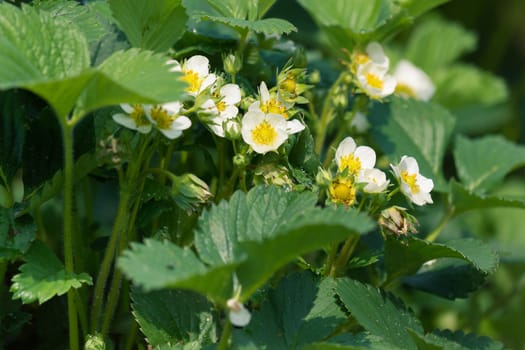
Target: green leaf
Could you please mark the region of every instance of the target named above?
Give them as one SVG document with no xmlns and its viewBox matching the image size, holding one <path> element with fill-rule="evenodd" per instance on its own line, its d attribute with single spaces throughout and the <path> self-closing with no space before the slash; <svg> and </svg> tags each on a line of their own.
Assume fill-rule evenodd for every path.
<svg viewBox="0 0 525 350">
<path fill-rule="evenodd" d="M 463 64 L 455 64 L 447 66 L 433 74 L 433 79 L 436 86 L 436 91 L 433 100 L 449 108 L 456 109 L 474 105 L 488 106 L 498 104 L 506 101 L 508 97 L 508 90 L 503 79 L 492 74 L 481 70 L 474 66 Z"/>
<path fill-rule="evenodd" d="M 186 24 L 187 18 L 185 10 L 182 6 L 180 0 L 164 0 L 160 1 L 138 0 L 110 0 L 109 3 L 113 15 L 133 46 L 154 51 L 165 51 L 172 47 L 176 41 L 180 39 L 186 30 Z"/>
<path fill-rule="evenodd" d="M 439 349 L 456 350 L 501 350 L 505 347 L 499 342 L 493 340 L 488 337 L 480 336 L 473 334 L 466 334 L 461 331 L 440 330 L 438 331 L 434 331 L 423 336 L 420 334 L 412 333 L 413 339 L 418 339 L 426 345 L 435 346 Z M 430 347 L 426 349 L 436 349 Z"/>
<path fill-rule="evenodd" d="M 20 273 L 16 275 L 12 278 L 13 283 L 10 290 L 13 294 L 13 299 L 21 299 L 24 304 L 31 303 L 37 301 L 41 304 L 57 295 L 62 295 L 66 293 L 72 288 L 78 289 L 84 284 L 91 285 L 92 281 L 91 277 L 85 273 L 78 274 L 66 271 L 62 264 L 50 249 L 44 244 L 39 241 L 35 241 L 28 252 L 25 257 L 26 262 L 20 267 Z"/>
<path fill-rule="evenodd" d="M 441 258 L 456 258 L 461 259 L 471 264 L 477 269 L 486 274 L 493 273 L 498 264 L 499 258 L 497 254 L 493 251 L 491 247 L 478 240 L 469 238 L 449 241 L 445 243 L 433 243 L 413 237 L 408 237 L 405 243 L 403 242 L 391 236 L 385 241 L 385 265 L 388 275 L 388 282 L 398 277 L 415 273 L 421 266 L 424 263 L 431 260 Z"/>
<path fill-rule="evenodd" d="M 9 222 L 13 219 L 8 218 L 14 214 L 10 211 L 13 209 L 0 208 L 0 264 L 5 260 L 13 260 L 26 253 L 35 237 L 36 231 L 36 224 L 26 217 L 20 218 L 13 222 Z"/>
<path fill-rule="evenodd" d="M 256 33 L 282 35 L 297 31 L 297 28 L 291 23 L 283 19 L 277 18 L 268 18 L 259 20 L 251 21 L 248 20 L 225 17 L 203 15 L 199 17 L 202 20 L 207 20 L 224 24 L 235 29 L 248 30 L 252 31 Z"/>
<path fill-rule="evenodd" d="M 353 210 L 329 208 L 325 209 L 315 208 L 316 197 L 315 193 L 305 193 L 287 192 L 276 187 L 257 186 L 246 194 L 239 191 L 234 194 L 228 203 L 224 201 L 202 214 L 199 220 L 199 226 L 195 234 L 195 245 L 202 260 L 211 265 L 217 264 L 241 262 L 237 270 L 237 276 L 242 287 L 242 297 L 247 297 L 270 277 L 273 272 L 299 255 L 321 248 L 332 242 L 343 240 L 352 234 L 361 234 L 373 229 L 373 223 L 368 217 Z"/>
<path fill-rule="evenodd" d="M 24 123 L 27 112 L 25 105 L 22 103 L 23 99 L 19 91 L 7 91 L 5 92 L 0 92 L 0 175 L 0 185 L 9 186 L 13 177 L 21 166 L 22 162 L 22 156 L 25 140 L 25 133 Z M 2 182 L 2 176 L 5 176 L 6 184 Z"/>
<path fill-rule="evenodd" d="M 355 334 L 346 333 L 330 339 L 330 342 L 315 343 L 305 346 L 303 350 L 402 350 L 402 349 L 392 344 L 385 341 L 385 340 L 378 336 L 373 335 L 367 332 L 364 332 L 353 335 Z"/>
<path fill-rule="evenodd" d="M 232 274 L 236 264 L 221 264 L 208 268 L 199 260 L 191 250 L 179 247 L 168 241 L 161 242 L 153 239 L 146 239 L 143 244 L 137 243 L 131 243 L 131 249 L 125 251 L 118 260 L 118 266 L 133 282 L 141 286 L 148 291 L 166 288 L 181 288 L 195 291 L 223 302 L 232 295 Z"/>
<path fill-rule="evenodd" d="M 388 155 L 391 161 L 397 161 L 404 155 L 415 157 L 419 165 L 420 172 L 434 181 L 434 189 L 438 191 L 447 191 L 447 186 L 443 174 L 442 168 L 443 158 L 454 128 L 454 119 L 449 112 L 437 105 L 418 101 L 399 98 L 393 98 L 390 104 L 376 104 L 372 107 L 370 118 L 372 126 L 372 137 L 384 153 Z"/>
<path fill-rule="evenodd" d="M 451 0 L 409 0 L 407 1 L 400 1 L 400 5 L 408 11 L 412 16 L 416 17 L 421 15 L 427 12 L 432 9 L 450 1 Z"/>
<path fill-rule="evenodd" d="M 423 265 L 416 275 L 410 276 L 403 279 L 403 283 L 411 287 L 449 299 L 464 298 L 468 297 L 468 294 L 478 289 L 484 282 L 487 275 L 466 262 L 459 260 L 446 258 L 437 260 L 428 265 Z"/>
<path fill-rule="evenodd" d="M 315 276 L 307 271 L 299 273 L 293 273 L 282 279 L 276 289 L 270 291 L 267 300 L 261 305 L 260 310 L 254 312 L 250 324 L 241 332 L 245 332 L 255 348 L 261 348 L 265 346 L 269 349 L 291 349 L 300 348 L 304 345 L 314 341 L 319 341 L 330 335 L 337 326 L 346 320 L 346 316 L 337 304 L 334 289 L 336 280 L 326 279 L 319 282 Z"/>
<path fill-rule="evenodd" d="M 454 207 L 454 214 L 457 215 L 467 211 L 485 208 L 505 207 L 514 208 L 525 208 L 525 197 L 495 196 L 488 196 L 470 191 L 460 184 L 452 180 L 450 184 L 450 205 Z"/>
<path fill-rule="evenodd" d="M 133 288 L 131 294 L 133 313 L 142 331 L 147 338 L 149 344 L 155 346 L 167 343 L 185 343 L 197 341 L 197 345 L 202 345 L 207 343 L 216 342 L 214 315 L 212 304 L 204 297 L 192 292 L 179 290 L 163 290 L 146 293 L 137 288 Z"/>
<path fill-rule="evenodd" d="M 490 190 L 501 182 L 506 175 L 513 170 L 525 165 L 525 147 L 514 144 L 500 136 L 487 136 L 474 140 L 470 140 L 462 136 L 458 136 L 454 150 L 454 154 L 455 162 L 459 178 L 468 191 L 479 193 L 484 193 Z"/>
<path fill-rule="evenodd" d="M 115 105 L 126 102 L 149 103 L 169 102 L 183 99 L 185 94 L 186 83 L 179 79 L 181 73 L 175 72 L 169 72 L 169 68 L 166 64 L 167 58 L 162 55 L 136 49 L 116 52 L 101 64 L 84 88 L 78 104 L 85 113 L 104 106 Z"/>
<path fill-rule="evenodd" d="M 458 24 L 435 17 L 428 17 L 415 28 L 410 37 L 406 48 L 405 57 L 431 75 L 438 69 L 443 67 L 447 72 L 451 64 L 463 55 L 472 51 L 476 48 L 477 39 L 475 34 L 463 28 Z M 422 1 L 411 1 L 414 3 L 418 3 Z M 474 88 L 470 84 L 469 89 Z"/>
<path fill-rule="evenodd" d="M 403 349 L 417 349 L 406 329 L 410 329 L 422 333 L 423 329 L 420 323 L 404 305 L 401 301 L 386 293 L 373 287 L 348 278 L 340 278 L 337 283 L 336 291 L 344 305 L 351 314 L 359 323 L 363 327 L 372 334 L 380 337 L 384 340 L 394 345 Z"/>
</svg>

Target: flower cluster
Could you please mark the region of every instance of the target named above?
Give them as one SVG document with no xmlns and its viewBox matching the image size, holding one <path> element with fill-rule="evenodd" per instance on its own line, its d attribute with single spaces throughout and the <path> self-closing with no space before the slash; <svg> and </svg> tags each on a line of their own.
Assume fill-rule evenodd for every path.
<svg viewBox="0 0 525 350">
<path fill-rule="evenodd" d="M 364 52 L 357 51 L 352 54 L 350 68 L 352 73 L 355 77 L 355 83 L 358 89 L 373 99 L 381 99 L 394 93 L 400 96 L 410 98 L 427 101 L 431 98 L 435 90 L 435 88 L 430 78 L 420 69 L 407 60 L 402 60 L 397 64 L 393 75 L 387 73 L 390 67 L 390 60 L 379 43 L 373 42 L 368 44 Z"/>
</svg>

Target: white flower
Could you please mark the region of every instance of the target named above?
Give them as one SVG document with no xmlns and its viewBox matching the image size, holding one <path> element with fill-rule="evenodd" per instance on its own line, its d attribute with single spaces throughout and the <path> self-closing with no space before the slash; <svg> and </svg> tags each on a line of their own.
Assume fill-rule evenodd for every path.
<svg viewBox="0 0 525 350">
<path fill-rule="evenodd" d="M 121 108 L 128 114 L 118 113 L 112 116 L 113 120 L 117 123 L 128 128 L 145 134 L 150 132 L 152 128 L 151 122 L 148 119 L 144 110 L 144 106 L 139 104 L 133 105 L 125 104 L 121 104 Z"/>
<path fill-rule="evenodd" d="M 187 91 L 191 96 L 196 96 L 211 85 L 214 84 L 217 78 L 215 74 L 209 72 L 209 60 L 205 56 L 199 55 L 194 55 L 181 64 L 174 60 L 168 61 L 168 64 L 173 64 L 174 66 L 170 71 L 181 71 L 184 75 L 182 79 L 189 84 Z"/>
<path fill-rule="evenodd" d="M 174 139 L 180 136 L 183 130 L 188 129 L 191 125 L 191 120 L 187 117 L 183 115 L 178 115 L 183 105 L 179 102 L 166 103 L 166 104 L 150 106 L 145 106 L 144 109 L 148 118 L 164 136 L 170 139 Z"/>
<path fill-rule="evenodd" d="M 389 184 L 389 182 L 386 177 L 386 174 L 382 171 L 373 167 L 372 169 L 364 169 L 358 174 L 357 181 L 359 183 L 367 183 L 363 189 L 364 192 L 371 193 L 379 193 L 385 190 Z"/>
<path fill-rule="evenodd" d="M 274 151 L 286 141 L 288 137 L 287 126 L 286 120 L 281 115 L 275 114 L 266 114 L 259 110 L 251 110 L 246 113 L 242 120 L 242 125 L 241 134 L 244 141 L 251 146 L 254 151 L 261 154 L 264 154 L 270 151 Z"/>
<path fill-rule="evenodd" d="M 395 90 L 400 96 L 409 97 L 424 101 L 428 101 L 433 95 L 435 91 L 435 87 L 431 80 L 426 73 L 407 60 L 402 60 L 397 64 L 394 75 L 397 81 L 397 85 Z"/>
<path fill-rule="evenodd" d="M 204 113 L 209 114 L 211 117 L 210 129 L 219 137 L 225 137 L 225 133 L 224 126 L 225 122 L 236 117 L 238 113 L 238 109 L 235 105 L 241 101 L 241 92 L 239 86 L 235 84 L 226 84 L 220 88 L 217 100 L 211 99 L 206 100 L 200 107 Z"/>
<path fill-rule="evenodd" d="M 370 127 L 371 126 L 365 114 L 361 112 L 356 112 L 354 116 L 350 122 L 350 128 L 355 128 L 355 131 L 359 133 L 363 133 L 367 131 Z"/>
<path fill-rule="evenodd" d="M 359 86 L 366 94 L 375 99 L 379 99 L 387 96 L 391 94 L 395 91 L 396 83 L 396 79 L 392 76 L 386 73 L 386 69 L 385 68 L 375 64 L 372 60 L 359 66 L 356 73 Z"/>
<path fill-rule="evenodd" d="M 354 69 L 358 69 L 360 66 L 365 64 L 369 62 L 373 62 L 377 66 L 381 68 L 386 72 L 388 70 L 390 61 L 388 57 L 386 56 L 382 47 L 378 42 L 372 42 L 367 45 L 365 52 L 366 53 L 358 52 L 353 56 L 353 61 L 355 65 Z"/>
<path fill-rule="evenodd" d="M 432 180 L 427 178 L 420 174 L 418 164 L 415 158 L 406 156 L 403 156 L 397 166 L 390 164 L 396 176 L 400 181 L 401 190 L 405 196 L 406 196 L 415 204 L 421 206 L 427 203 L 433 203 L 430 193 L 434 185 Z"/>
<path fill-rule="evenodd" d="M 346 137 L 338 146 L 335 157 L 339 172 L 342 172 L 346 169 L 351 176 L 358 176 L 363 169 L 371 169 L 374 167 L 376 160 L 376 155 L 374 150 L 367 146 L 362 146 L 356 147 L 356 143 L 352 137 Z"/>
<path fill-rule="evenodd" d="M 228 299 L 227 304 L 228 309 L 230 310 L 228 315 L 231 323 L 235 326 L 239 327 L 243 327 L 249 324 L 251 318 L 251 314 L 237 298 Z"/>
</svg>

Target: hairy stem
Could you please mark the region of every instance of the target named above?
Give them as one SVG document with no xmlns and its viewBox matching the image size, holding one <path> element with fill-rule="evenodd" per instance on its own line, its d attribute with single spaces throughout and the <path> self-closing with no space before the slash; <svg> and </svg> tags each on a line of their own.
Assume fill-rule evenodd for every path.
<svg viewBox="0 0 525 350">
<path fill-rule="evenodd" d="M 219 350 L 224 350 L 228 349 L 229 343 L 230 338 L 232 329 L 232 325 L 229 319 L 230 318 L 226 318 L 226 322 L 223 329 L 221 334 L 220 341 L 217 348 Z"/>
</svg>

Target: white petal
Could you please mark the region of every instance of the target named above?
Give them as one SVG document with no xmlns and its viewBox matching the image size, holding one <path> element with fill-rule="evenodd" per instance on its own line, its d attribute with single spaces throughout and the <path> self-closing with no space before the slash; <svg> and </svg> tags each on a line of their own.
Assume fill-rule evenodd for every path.
<svg viewBox="0 0 525 350">
<path fill-rule="evenodd" d="M 358 177 L 357 182 L 362 183 L 367 183 L 363 190 L 368 193 L 378 193 L 383 191 L 388 187 L 389 182 L 386 178 L 385 173 L 378 169 L 374 168 L 370 169 L 364 169 L 359 173 Z"/>
<path fill-rule="evenodd" d="M 225 119 L 231 119 L 237 116 L 238 112 L 238 108 L 236 106 L 230 105 L 231 106 L 226 106 L 225 110 L 221 112 L 220 111 L 220 116 Z"/>
<path fill-rule="evenodd" d="M 417 174 L 419 173 L 419 169 L 417 161 L 414 157 L 403 156 L 401 160 L 400 165 L 401 170 L 405 170 L 410 174 Z"/>
<path fill-rule="evenodd" d="M 223 100 L 227 105 L 231 105 L 239 103 L 241 99 L 241 92 L 240 87 L 236 84 L 227 84 L 223 86 L 222 86 L 220 90 L 220 95 L 223 96 Z"/>
<path fill-rule="evenodd" d="M 180 72 L 182 70 L 181 66 L 179 62 L 175 60 L 169 60 L 165 63 L 170 66 L 171 66 L 170 69 L 171 72 Z"/>
<path fill-rule="evenodd" d="M 199 87 L 199 92 L 201 92 L 207 88 L 215 83 L 217 78 L 215 74 L 208 74 L 204 80 L 201 84 L 200 89 Z"/>
<path fill-rule="evenodd" d="M 201 77 L 207 76 L 209 72 L 209 59 L 204 56 L 200 55 L 196 55 L 191 57 L 185 62 L 184 66 L 184 70 L 186 71 L 190 71 L 190 70 L 196 73 Z"/>
<path fill-rule="evenodd" d="M 182 131 L 181 130 L 171 129 L 159 129 L 159 131 L 169 139 L 173 139 L 177 138 L 182 135 Z"/>
<path fill-rule="evenodd" d="M 188 129 L 191 125 L 191 121 L 188 117 L 184 116 L 178 116 L 172 123 L 170 127 L 170 129 L 175 130 L 184 130 Z"/>
<path fill-rule="evenodd" d="M 354 156 L 360 159 L 362 169 L 370 169 L 374 167 L 376 160 L 376 156 L 375 151 L 371 148 L 367 146 L 358 146 L 354 152 Z"/>
<path fill-rule="evenodd" d="M 264 103 L 270 100 L 270 96 L 269 91 L 264 81 L 262 82 L 261 82 L 259 91 L 261 99 L 261 102 Z"/>
<path fill-rule="evenodd" d="M 286 131 L 287 127 L 287 122 L 285 118 L 282 115 L 278 114 L 268 113 L 265 117 L 266 120 L 275 128 L 279 130 Z"/>
<path fill-rule="evenodd" d="M 239 309 L 238 311 L 230 310 L 229 315 L 230 322 L 235 326 L 239 327 L 243 327 L 249 324 L 249 323 L 251 319 L 251 313 L 241 304 Z"/>
<path fill-rule="evenodd" d="M 406 60 L 401 60 L 398 64 L 394 73 L 394 77 L 397 79 L 398 83 L 408 86 L 416 95 L 416 99 L 417 98 L 424 101 L 428 101 L 433 95 L 435 91 L 435 87 L 431 80 L 426 73 L 414 65 L 410 62 Z"/>
<path fill-rule="evenodd" d="M 305 126 L 298 120 L 294 120 L 296 119 L 289 121 L 287 121 L 287 123 L 286 130 L 289 135 L 294 134 L 300 132 L 305 129 Z"/>
<path fill-rule="evenodd" d="M 428 193 L 431 192 L 434 186 L 432 179 L 429 179 L 421 175 L 420 175 L 418 176 L 417 177 L 417 183 L 420 188 L 420 191 Z"/>
<path fill-rule="evenodd" d="M 122 104 L 120 105 L 123 110 L 127 113 L 129 114 L 134 111 L 134 107 L 132 105 L 128 104 Z"/>
<path fill-rule="evenodd" d="M 244 130 L 246 128 L 251 130 L 261 123 L 264 119 L 265 115 L 262 111 L 258 110 L 251 110 L 253 111 L 248 111 L 244 116 L 242 120 L 242 126 Z"/>
<path fill-rule="evenodd" d="M 389 65 L 389 58 L 386 56 L 382 47 L 379 43 L 375 42 L 372 42 L 367 45 L 366 50 L 367 54 L 374 63 L 384 68 L 388 69 Z"/>
<path fill-rule="evenodd" d="M 261 104 L 260 101 L 256 101 L 254 102 L 249 106 L 248 111 L 252 111 L 256 110 L 260 111 L 261 110 L 260 107 Z"/>
<path fill-rule="evenodd" d="M 172 102 L 166 103 L 161 105 L 163 109 L 164 109 L 169 112 L 170 115 L 177 114 L 178 114 L 182 107 L 182 103 L 178 101 L 174 102 Z"/>
<path fill-rule="evenodd" d="M 381 93 L 381 97 L 385 97 L 390 95 L 394 93 L 397 84 L 397 80 L 393 76 L 386 74 L 383 78 L 383 88 Z"/>
<path fill-rule="evenodd" d="M 356 148 L 356 144 L 353 138 L 351 137 L 346 137 L 345 139 L 340 142 L 336 151 L 335 157 L 338 168 L 340 165 L 340 159 L 350 154 L 353 154 Z"/>
<path fill-rule="evenodd" d="M 137 130 L 137 126 L 133 119 L 131 118 L 127 115 L 119 113 L 112 116 L 113 120 L 117 123 L 125 127 L 133 130 Z"/>
<path fill-rule="evenodd" d="M 207 100 L 201 104 L 200 108 L 206 113 L 208 114 L 217 115 L 219 114 L 219 112 L 214 101 L 211 99 L 209 99 Z"/>
</svg>

